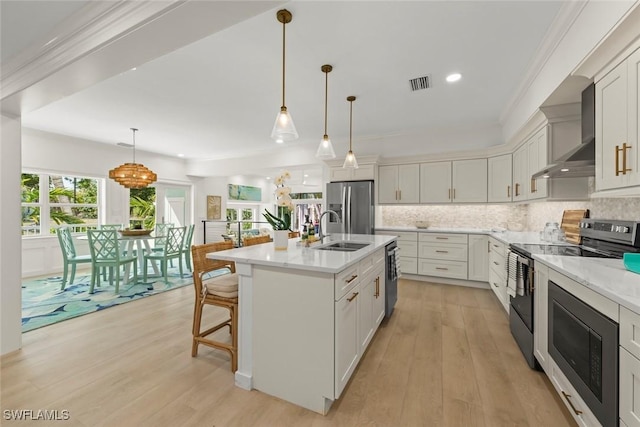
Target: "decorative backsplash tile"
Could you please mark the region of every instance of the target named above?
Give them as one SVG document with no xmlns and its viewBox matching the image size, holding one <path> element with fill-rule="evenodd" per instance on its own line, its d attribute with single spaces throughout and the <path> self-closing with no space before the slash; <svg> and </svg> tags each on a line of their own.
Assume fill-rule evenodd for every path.
<svg viewBox="0 0 640 427">
<path fill-rule="evenodd" d="M 431 227 L 492 228 L 500 227 L 518 231 L 541 231 L 547 222 L 561 222 L 563 211 L 570 209 L 590 209 L 590 217 L 594 218 L 628 220 L 640 220 L 640 198 L 597 198 L 584 202 L 537 202 L 524 205 L 491 204 L 487 205 L 422 205 L 384 206 L 380 207 L 381 226 L 414 226 L 416 221 L 428 221 Z"/>
</svg>

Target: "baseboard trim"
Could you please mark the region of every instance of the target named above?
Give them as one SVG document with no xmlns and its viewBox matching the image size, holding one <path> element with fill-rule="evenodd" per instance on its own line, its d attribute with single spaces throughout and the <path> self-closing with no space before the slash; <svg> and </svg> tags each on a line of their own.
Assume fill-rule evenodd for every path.
<svg viewBox="0 0 640 427">
<path fill-rule="evenodd" d="M 419 275 L 409 274 L 402 274 L 401 279 L 406 279 L 439 284 L 443 284 L 469 287 L 485 289 L 490 289 L 490 286 L 488 282 L 484 282 L 440 277 Z"/>
</svg>

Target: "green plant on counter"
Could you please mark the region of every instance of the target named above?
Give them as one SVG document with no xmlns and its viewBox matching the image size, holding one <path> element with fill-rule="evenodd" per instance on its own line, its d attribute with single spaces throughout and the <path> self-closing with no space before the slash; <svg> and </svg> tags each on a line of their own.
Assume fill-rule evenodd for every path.
<svg viewBox="0 0 640 427">
<path fill-rule="evenodd" d="M 291 217 L 290 213 L 287 209 L 283 209 L 281 213 L 281 217 L 276 216 L 265 209 L 263 215 L 265 218 L 273 228 L 275 230 L 290 230 L 291 221 Z"/>
</svg>

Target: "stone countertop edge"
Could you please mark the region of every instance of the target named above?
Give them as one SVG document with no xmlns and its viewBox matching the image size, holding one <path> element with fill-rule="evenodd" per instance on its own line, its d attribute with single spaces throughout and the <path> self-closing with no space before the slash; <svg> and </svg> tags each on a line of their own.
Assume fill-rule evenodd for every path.
<svg viewBox="0 0 640 427">
<path fill-rule="evenodd" d="M 534 260 L 538 261 L 552 269 L 570 278 L 584 286 L 640 315 L 640 275 L 627 270 L 621 259 L 615 259 L 584 257 L 572 257 L 553 255 L 533 255 Z"/>
<path fill-rule="evenodd" d="M 273 242 L 246 247 L 238 248 L 207 254 L 207 258 L 231 261 L 238 263 L 260 265 L 274 267 L 282 267 L 287 269 L 311 271 L 335 274 L 340 272 L 360 261 L 377 250 L 396 240 L 396 236 L 390 235 L 384 235 L 332 234 L 323 244 L 340 241 L 369 242 L 373 244 L 359 250 L 351 252 L 327 251 L 317 249 L 313 247 L 298 246 L 299 239 L 289 239 L 289 245 L 287 250 L 275 250 Z"/>
<path fill-rule="evenodd" d="M 381 227 L 374 229 L 378 232 L 407 232 L 430 233 L 448 233 L 471 234 L 478 234 L 487 235 L 496 239 L 506 244 L 517 243 L 548 244 L 547 242 L 543 242 L 540 238 L 539 232 L 523 231 L 496 231 L 488 229 L 460 228 L 434 228 L 422 229 L 414 227 Z M 564 242 L 555 244 L 571 245 L 572 244 Z"/>
</svg>

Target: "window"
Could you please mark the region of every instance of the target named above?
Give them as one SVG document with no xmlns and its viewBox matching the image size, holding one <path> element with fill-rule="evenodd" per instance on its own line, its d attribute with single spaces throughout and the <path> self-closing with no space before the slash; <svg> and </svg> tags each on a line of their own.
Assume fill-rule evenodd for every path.
<svg viewBox="0 0 640 427">
<path fill-rule="evenodd" d="M 144 229 L 154 229 L 156 220 L 156 188 L 152 187 L 147 187 L 140 189 L 130 189 L 130 198 L 129 202 L 130 210 L 130 228 L 135 228 L 138 224 Z"/>
<path fill-rule="evenodd" d="M 99 185 L 101 180 L 95 178 L 57 175 L 53 174 L 37 174 L 23 173 L 21 177 L 22 236 L 50 235 L 55 233 L 55 229 L 62 225 L 71 225 L 74 232 L 82 232 L 97 226 L 99 214 Z"/>
<path fill-rule="evenodd" d="M 250 230 L 258 227 L 257 220 L 256 221 L 258 208 L 257 206 L 247 206 L 245 205 L 241 207 L 229 207 L 226 209 L 227 229 L 227 234 L 238 234 L 238 231 Z"/>
</svg>

